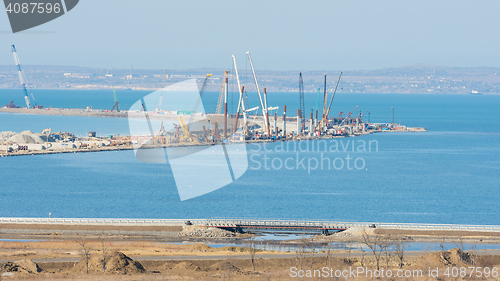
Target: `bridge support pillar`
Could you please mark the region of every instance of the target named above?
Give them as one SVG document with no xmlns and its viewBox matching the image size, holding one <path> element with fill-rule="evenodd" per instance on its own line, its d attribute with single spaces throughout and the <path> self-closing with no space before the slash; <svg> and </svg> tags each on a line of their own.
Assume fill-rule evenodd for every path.
<svg viewBox="0 0 500 281">
<path fill-rule="evenodd" d="M 323 235 L 329 235 L 328 229 L 323 229 L 322 232 Z"/>
</svg>

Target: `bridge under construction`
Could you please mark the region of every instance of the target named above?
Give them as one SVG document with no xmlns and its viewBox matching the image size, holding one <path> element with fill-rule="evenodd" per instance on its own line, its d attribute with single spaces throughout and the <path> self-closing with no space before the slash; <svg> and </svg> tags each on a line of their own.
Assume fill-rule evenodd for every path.
<svg viewBox="0 0 500 281">
<path fill-rule="evenodd" d="M 470 225 L 448 224 L 394 223 L 360 222 L 342 222 L 326 220 L 307 220 L 285 219 L 258 219 L 236 218 L 194 219 L 128 219 L 80 218 L 0 218 L 0 225 L 4 224 L 27 225 L 44 225 L 65 226 L 69 225 L 94 226 L 127 226 L 131 227 L 144 226 L 182 226 L 187 224 L 191 224 L 209 228 L 218 228 L 230 230 L 238 232 L 255 230 L 274 232 L 284 232 L 291 231 L 295 232 L 322 233 L 326 234 L 330 232 L 344 231 L 350 228 L 367 228 L 390 229 L 406 230 L 429 231 L 463 231 L 500 233 L 500 225 Z"/>
</svg>

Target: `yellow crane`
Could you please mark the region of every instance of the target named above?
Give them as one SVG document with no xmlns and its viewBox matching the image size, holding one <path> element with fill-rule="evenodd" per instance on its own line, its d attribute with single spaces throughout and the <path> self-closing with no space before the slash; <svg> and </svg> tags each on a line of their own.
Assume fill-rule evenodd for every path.
<svg viewBox="0 0 500 281">
<path fill-rule="evenodd" d="M 46 134 L 44 133 L 48 132 L 48 136 L 50 136 L 51 132 L 51 128 L 46 128 L 48 129 L 44 129 L 42 132 L 42 134 Z"/>
<path fill-rule="evenodd" d="M 196 144 L 200 144 L 200 143 L 197 138 L 194 137 L 189 131 L 188 127 L 185 122 L 183 118 L 181 117 L 179 117 L 179 121 L 182 127 L 184 133 L 184 137 L 190 140 L 192 143 Z"/>
</svg>

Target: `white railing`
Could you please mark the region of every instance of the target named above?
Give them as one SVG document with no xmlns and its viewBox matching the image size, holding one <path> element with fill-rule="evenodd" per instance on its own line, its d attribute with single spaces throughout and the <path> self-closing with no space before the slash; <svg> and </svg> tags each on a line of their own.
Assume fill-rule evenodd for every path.
<svg viewBox="0 0 500 281">
<path fill-rule="evenodd" d="M 274 227 L 284 227 L 340 229 L 345 229 L 355 227 L 368 227 L 374 224 L 377 228 L 386 229 L 419 230 L 438 230 L 471 231 L 500 232 L 500 225 L 470 225 L 448 224 L 429 224 L 407 223 L 381 223 L 359 222 L 343 222 L 323 220 L 304 220 L 282 219 L 252 219 L 230 218 L 200 219 L 114 219 L 92 218 L 0 218 L 0 224 L 39 224 L 84 225 L 105 225 L 128 226 L 177 226 L 184 225 L 188 220 L 193 224 L 211 227 L 235 227 L 240 226 L 273 228 Z"/>
<path fill-rule="evenodd" d="M 112 219 L 90 218 L 0 218 L 0 224 L 59 224 L 82 225 L 98 225 L 139 226 L 173 226 L 182 225 L 188 220 L 182 219 Z M 205 220 L 198 220 L 189 220 L 196 224 L 203 224 Z"/>
</svg>

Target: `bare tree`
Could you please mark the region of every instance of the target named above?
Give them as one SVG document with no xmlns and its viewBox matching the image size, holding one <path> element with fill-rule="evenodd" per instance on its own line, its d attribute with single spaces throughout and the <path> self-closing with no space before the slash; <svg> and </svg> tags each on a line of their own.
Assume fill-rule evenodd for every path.
<svg viewBox="0 0 500 281">
<path fill-rule="evenodd" d="M 330 267 L 331 257 L 331 251 L 332 243 L 331 239 L 327 238 L 327 246 L 326 255 L 325 266 Z"/>
<path fill-rule="evenodd" d="M 401 235 L 397 235 L 393 240 L 392 243 L 395 253 L 399 260 L 399 266 L 401 269 L 404 265 L 404 261 L 405 249 L 406 249 L 408 245 L 408 241 L 406 237 Z"/>
<path fill-rule="evenodd" d="M 104 274 L 106 270 L 107 256 L 107 250 L 105 244 L 104 238 L 104 234 L 103 234 L 100 239 L 101 240 L 102 252 L 102 262 L 103 272 Z"/>
<path fill-rule="evenodd" d="M 363 268 L 365 265 L 365 258 L 366 254 L 364 250 L 362 248 L 361 251 L 361 256 L 360 263 Z"/>
<path fill-rule="evenodd" d="M 86 272 L 88 275 L 88 265 L 90 258 L 90 250 L 91 250 L 84 237 L 81 239 L 77 239 L 75 240 L 79 245 L 81 249 L 82 254 L 84 258 L 86 268 Z"/>
<path fill-rule="evenodd" d="M 382 236 L 378 235 L 371 235 L 366 232 L 366 230 L 363 230 L 363 234 L 362 235 L 363 241 L 368 247 L 372 252 L 376 262 L 376 269 L 379 270 L 380 259 L 384 248 L 383 243 L 384 240 Z"/>
<path fill-rule="evenodd" d="M 389 264 L 391 257 L 391 249 L 392 243 L 388 241 L 384 241 L 381 245 L 382 248 L 385 254 L 386 268 L 389 268 Z"/>
<path fill-rule="evenodd" d="M 314 256 L 316 249 L 316 244 L 314 235 L 312 235 L 311 238 L 311 240 L 309 244 L 309 250 L 310 250 L 312 254 L 311 255 L 311 269 L 312 269 L 314 262 Z"/>
<path fill-rule="evenodd" d="M 249 252 L 252 268 L 253 271 L 255 271 L 255 256 L 256 252 L 255 237 L 253 234 L 247 241 L 245 244 L 246 244 L 247 251 Z"/>
<path fill-rule="evenodd" d="M 303 259 L 305 255 L 307 247 L 307 239 L 305 238 L 305 234 L 304 232 L 303 237 L 300 241 L 300 245 L 297 249 L 296 252 L 296 256 L 299 263 L 300 269 L 302 270 L 303 263 Z"/>
<path fill-rule="evenodd" d="M 458 241 L 454 244 L 458 247 L 460 251 L 464 251 L 465 250 L 464 245 L 463 237 L 461 236 L 459 236 L 458 239 Z"/>
</svg>

